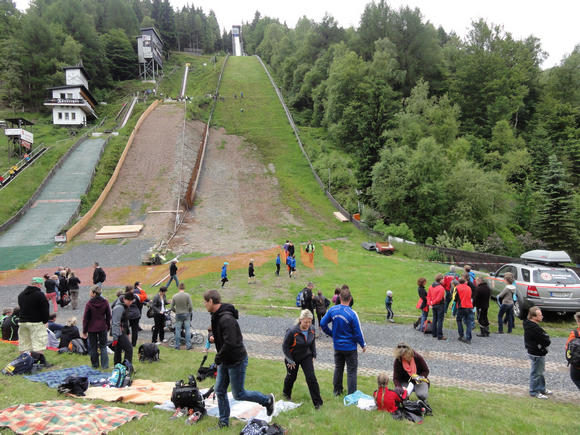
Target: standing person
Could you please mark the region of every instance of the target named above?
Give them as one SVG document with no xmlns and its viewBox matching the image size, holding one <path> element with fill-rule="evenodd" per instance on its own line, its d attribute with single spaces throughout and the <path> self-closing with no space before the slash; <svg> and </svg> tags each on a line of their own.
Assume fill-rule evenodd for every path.
<svg viewBox="0 0 580 435">
<path fill-rule="evenodd" d="M 111 328 L 113 341 L 112 346 L 114 350 L 114 364 L 122 363 L 125 359 L 132 364 L 133 348 L 128 338 L 129 328 L 128 310 L 135 300 L 135 294 L 131 291 L 123 294 L 120 298 L 119 302 L 114 307 L 112 311 L 112 324 Z M 122 357 L 124 351 L 124 359 Z"/>
<path fill-rule="evenodd" d="M 327 298 L 323 296 L 322 291 L 318 290 L 317 296 L 313 298 L 313 303 L 316 313 L 318 320 L 319 327 L 321 327 L 321 321 L 327 311 L 329 306 L 330 306 L 330 302 Z M 314 324 L 314 319 L 313 322 Z"/>
<path fill-rule="evenodd" d="M 222 267 L 221 274 L 221 287 L 223 288 L 225 284 L 225 283 L 229 281 L 227 275 L 227 266 L 230 264 L 226 261 L 223 265 Z"/>
<path fill-rule="evenodd" d="M 275 261 L 276 269 L 276 273 L 275 271 L 276 276 L 279 276 L 280 272 L 281 262 L 280 254 L 278 253 Z"/>
<path fill-rule="evenodd" d="M 166 297 L 167 287 L 163 286 L 159 288 L 158 294 L 154 296 L 152 303 L 152 307 L 154 315 L 154 325 L 152 335 L 152 342 L 159 344 L 166 341 L 164 337 L 165 329 L 165 314 L 167 305 L 167 301 Z M 159 343 L 157 340 L 159 337 Z"/>
<path fill-rule="evenodd" d="M 284 253 L 285 257 L 284 261 L 286 262 L 288 255 L 289 240 L 286 240 L 285 244 L 283 246 Z"/>
<path fill-rule="evenodd" d="M 350 290 L 347 285 L 343 285 L 340 294 L 340 305 L 336 305 L 330 308 L 322 320 L 321 327 L 325 333 L 333 338 L 335 368 L 333 378 L 333 390 L 335 396 L 340 396 L 343 392 L 343 376 L 345 363 L 347 367 L 347 382 L 348 394 L 354 393 L 357 389 L 357 375 L 358 361 L 357 344 L 361 346 L 363 353 L 366 352 L 366 345 L 358 316 L 356 312 L 348 306 L 352 298 Z M 330 323 L 332 323 L 332 329 L 328 328 Z"/>
<path fill-rule="evenodd" d="M 567 340 L 565 348 L 566 348 L 566 354 L 568 358 L 573 358 L 573 348 L 576 348 L 575 352 L 578 353 L 579 351 L 578 345 L 576 344 L 571 345 L 571 341 L 575 340 L 575 344 L 580 338 L 580 312 L 576 312 L 574 316 L 578 327 L 574 330 L 572 330 Z M 580 364 L 576 364 L 573 360 L 570 364 L 570 376 L 573 383 L 580 389 Z"/>
<path fill-rule="evenodd" d="M 98 262 L 95 262 L 94 265 L 93 280 L 93 284 L 98 286 L 102 288 L 104 282 L 105 282 L 106 278 L 106 274 L 104 270 L 100 267 Z"/>
<path fill-rule="evenodd" d="M 215 392 L 218 399 L 219 417 L 218 428 L 229 427 L 230 406 L 227 394 L 227 388 L 231 382 L 233 398 L 237 400 L 243 400 L 258 403 L 266 408 L 268 417 L 273 414 L 275 402 L 274 394 L 267 396 L 257 391 L 248 391 L 244 389 L 246 371 L 248 363 L 248 358 L 240 328 L 237 320 L 239 317 L 238 312 L 233 305 L 221 302 L 221 296 L 217 290 L 207 290 L 203 296 L 205 308 L 211 315 L 211 332 L 210 341 L 216 344 L 216 352 L 215 363 L 217 367 L 217 377 L 215 385 Z"/>
<path fill-rule="evenodd" d="M 254 263 L 254 259 L 250 259 L 249 265 L 248 268 L 248 284 L 253 283 L 255 283 L 255 278 Z"/>
<path fill-rule="evenodd" d="M 392 323 L 394 323 L 394 314 L 392 309 L 393 299 L 393 294 L 391 290 L 388 290 L 386 294 L 385 302 L 385 306 L 387 310 L 387 314 L 386 319 Z"/>
<path fill-rule="evenodd" d="M 534 306 L 529 309 L 527 319 L 523 321 L 524 337 L 525 347 L 531 362 L 531 367 L 529 387 L 529 392 L 530 396 L 540 399 L 548 399 L 548 395 L 552 394 L 551 390 L 546 389 L 544 373 L 545 369 L 545 356 L 548 352 L 548 348 L 551 342 L 549 336 L 539 324 L 543 319 L 543 315 L 539 307 Z"/>
<path fill-rule="evenodd" d="M 66 277 L 66 272 L 63 268 L 57 276 L 57 280 L 60 297 L 60 301 L 61 307 L 64 307 L 70 298 L 70 294 L 69 290 L 68 281 Z"/>
<path fill-rule="evenodd" d="M 458 340 L 467 344 L 471 344 L 473 319 L 473 312 L 472 293 L 471 288 L 467 285 L 464 277 L 459 277 L 459 284 L 456 288 L 456 292 L 455 301 L 458 308 L 456 319 L 459 337 Z M 463 323 L 465 323 L 466 330 L 464 335 Z"/>
<path fill-rule="evenodd" d="M 179 292 L 173 296 L 171 304 L 171 310 L 175 312 L 175 349 L 179 351 L 181 344 L 181 340 L 182 330 L 184 333 L 186 349 L 191 351 L 191 341 L 190 324 L 192 316 L 192 303 L 190 295 L 185 292 L 185 286 L 183 282 L 179 286 Z"/>
<path fill-rule="evenodd" d="M 508 333 L 512 333 L 512 327 L 514 322 L 513 315 L 513 296 L 517 288 L 513 285 L 514 279 L 512 273 L 508 272 L 504 275 L 504 279 L 507 284 L 502 291 L 497 297 L 498 303 L 500 303 L 500 308 L 498 314 L 498 333 L 503 335 L 503 329 L 504 315 L 507 317 Z"/>
<path fill-rule="evenodd" d="M 476 335 L 479 337 L 489 337 L 489 326 L 488 313 L 491 291 L 488 285 L 485 280 L 481 276 L 476 278 L 477 289 L 474 304 L 477 310 L 477 316 L 478 322 L 480 326 L 480 333 Z"/>
<path fill-rule="evenodd" d="M 429 312 L 429 306 L 427 300 L 427 292 L 425 286 L 427 281 L 425 277 L 421 277 L 417 280 L 418 290 L 417 288 L 419 299 L 417 304 L 417 308 L 421 310 L 421 315 L 418 327 L 418 330 L 422 332 L 424 331 L 424 325 L 427 320 Z"/>
<path fill-rule="evenodd" d="M 311 240 L 308 240 L 308 242 L 306 246 L 306 253 L 308 254 L 311 265 L 312 263 L 313 265 L 314 259 L 315 245 L 313 244 Z"/>
<path fill-rule="evenodd" d="M 433 338 L 437 337 L 440 340 L 448 340 L 443 334 L 443 327 L 445 312 L 445 299 L 444 301 L 445 292 L 441 282 L 443 278 L 443 274 L 437 274 L 433 283 L 430 287 L 427 294 L 427 301 L 433 313 L 433 327 L 432 334 Z"/>
<path fill-rule="evenodd" d="M 70 272 L 68 280 L 68 288 L 70 293 L 72 310 L 76 310 L 78 307 L 78 303 L 79 287 L 81 283 L 80 279 L 76 276 L 74 272 Z"/>
<path fill-rule="evenodd" d="M 313 293 L 312 291 L 314 287 L 314 285 L 312 282 L 308 282 L 305 288 L 302 289 L 302 293 L 303 297 L 301 298 L 302 300 L 301 309 L 306 309 L 310 311 L 312 315 L 313 316 L 314 316 Z"/>
<path fill-rule="evenodd" d="M 128 319 L 131 332 L 131 343 L 134 348 L 137 344 L 138 334 L 141 328 L 140 328 L 139 324 L 141 316 L 141 311 L 142 305 L 138 295 L 135 291 L 135 288 L 130 286 L 126 286 L 125 291 L 127 293 L 133 293 L 135 297 L 134 296 L 134 301 L 128 308 Z"/>
<path fill-rule="evenodd" d="M 53 313 L 57 313 L 58 309 L 57 302 L 57 285 L 55 280 L 47 274 L 45 274 L 44 277 L 45 296 L 48 301 L 52 301 L 53 309 Z"/>
<path fill-rule="evenodd" d="M 102 297 L 102 290 L 98 285 L 93 285 L 89 291 L 90 298 L 85 307 L 83 318 L 83 332 L 82 337 L 86 339 L 88 338 L 91 363 L 93 368 L 99 368 L 99 353 L 100 355 L 100 364 L 102 369 L 108 369 L 109 363 L 107 348 L 107 333 L 111 328 L 111 323 L 112 313 L 108 301 Z"/>
<path fill-rule="evenodd" d="M 337 286 L 336 288 L 335 286 L 334 294 L 331 301 L 332 301 L 333 305 L 339 305 L 340 303 L 340 292 L 341 290 L 339 286 Z"/>
<path fill-rule="evenodd" d="M 447 313 L 448 307 L 452 300 L 452 292 L 453 294 L 452 283 L 453 281 L 458 279 L 459 275 L 455 271 L 455 266 L 451 264 L 449 272 L 445 274 L 443 279 L 442 284 L 445 290 L 445 313 Z"/>
<path fill-rule="evenodd" d="M 293 257 L 295 254 L 295 247 L 291 240 L 290 242 L 289 240 L 288 245 L 288 256 L 289 256 Z"/>
<path fill-rule="evenodd" d="M 465 273 L 469 274 L 468 275 L 468 282 L 473 284 L 476 277 L 476 274 L 472 271 L 472 267 L 469 265 L 465 265 L 464 268 Z"/>
<path fill-rule="evenodd" d="M 287 373 L 284 381 L 283 394 L 286 400 L 291 400 L 293 386 L 296 380 L 298 372 L 298 367 L 301 366 L 304 373 L 312 401 L 316 410 L 324 404 L 320 394 L 319 384 L 315 375 L 313 362 L 316 357 L 315 332 L 312 326 L 313 320 L 312 313 L 308 310 L 302 310 L 297 322 L 293 327 L 287 330 L 282 346 Z"/>
<path fill-rule="evenodd" d="M 46 348 L 47 342 L 47 338 L 46 325 L 48 321 L 49 313 L 49 306 L 47 298 L 42 293 L 41 288 L 44 282 L 42 278 L 34 277 L 31 284 L 24 289 L 18 296 L 18 304 L 20 308 L 19 335 L 19 351 L 22 353 L 28 351 L 38 352 L 42 354 Z"/>
<path fill-rule="evenodd" d="M 418 399 L 425 401 L 427 400 L 430 383 L 428 380 L 429 372 L 428 366 L 424 358 L 405 343 L 400 342 L 394 350 L 393 377 L 393 381 L 396 387 L 407 389 L 410 383 L 414 384 L 414 391 Z M 412 390 L 408 392 L 409 397 L 412 392 Z"/>
<path fill-rule="evenodd" d="M 177 266 L 177 262 L 175 259 L 171 261 L 169 269 L 169 273 L 170 277 L 166 285 L 168 289 L 172 281 L 175 281 L 177 287 L 179 288 L 179 281 L 177 277 L 177 270 L 178 270 Z"/>
<path fill-rule="evenodd" d="M 295 279 L 296 265 L 296 259 L 294 255 L 290 255 L 288 259 L 290 263 L 289 264 L 290 269 L 289 276 L 290 278 L 294 277 Z"/>
</svg>

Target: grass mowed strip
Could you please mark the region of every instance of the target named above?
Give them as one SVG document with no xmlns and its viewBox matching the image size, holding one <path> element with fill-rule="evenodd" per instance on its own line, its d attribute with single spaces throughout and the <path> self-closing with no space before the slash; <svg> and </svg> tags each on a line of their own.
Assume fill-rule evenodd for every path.
<svg viewBox="0 0 580 435">
<path fill-rule="evenodd" d="M 427 417 L 421 426 L 405 421 L 394 421 L 388 413 L 373 411 L 363 411 L 353 406 L 345 407 L 342 402 L 342 397 L 333 397 L 332 392 L 332 371 L 320 369 L 316 372 L 325 406 L 318 411 L 314 410 L 303 375 L 299 375 L 293 391 L 292 401 L 303 404 L 299 408 L 279 415 L 272 420 L 292 433 L 305 433 L 318 430 L 331 434 L 363 434 L 406 433 L 410 431 L 425 431 L 440 433 L 549 433 L 576 434 L 580 432 L 580 419 L 573 417 L 578 415 L 579 409 L 578 405 L 503 395 L 482 393 L 453 388 L 433 386 L 430 391 L 429 402 L 434 412 L 434 417 Z M 116 432 L 124 434 L 143 433 L 161 434 L 190 432 L 204 433 L 217 425 L 217 418 L 207 417 L 193 427 L 185 426 L 184 419 L 170 420 L 171 412 L 154 409 L 153 404 L 141 405 L 93 401 L 104 405 L 134 409 L 149 414 L 139 421 L 132 421 L 120 427 Z M 140 363 L 135 356 L 136 378 L 173 382 L 195 373 L 202 359 L 201 352 L 176 351 L 167 347 L 161 347 L 160 361 L 155 363 Z M 31 382 L 21 376 L 9 377 L 3 375 L 0 379 L 0 409 L 19 403 L 29 403 L 50 400 L 61 400 L 65 398 L 43 384 Z M 250 358 L 246 378 L 246 389 L 260 391 L 266 394 L 273 392 L 280 400 L 285 371 L 281 354 L 280 361 L 270 361 Z M 46 355 L 49 362 L 55 364 L 54 369 L 90 364 L 89 357 L 70 354 L 58 354 L 47 350 Z M 5 365 L 17 356 L 17 347 L 0 342 L 1 365 Z M 375 377 L 358 376 L 358 389 L 370 395 L 376 388 Z M 232 419 L 230 428 L 219 433 L 238 434 L 245 423 Z M 210 378 L 200 383 L 200 388 L 209 388 L 213 383 Z M 70 400 L 84 402 L 83 398 Z"/>
</svg>

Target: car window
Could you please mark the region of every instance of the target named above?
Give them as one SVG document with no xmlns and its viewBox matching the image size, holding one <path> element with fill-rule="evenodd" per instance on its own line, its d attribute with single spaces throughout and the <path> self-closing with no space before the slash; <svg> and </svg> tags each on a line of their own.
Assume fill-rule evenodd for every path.
<svg viewBox="0 0 580 435">
<path fill-rule="evenodd" d="M 506 266 L 501 267 L 496 274 L 497 277 L 502 278 L 504 277 L 507 272 L 511 272 L 511 267 L 508 265 L 504 265 Z"/>
<path fill-rule="evenodd" d="M 535 283 L 552 284 L 580 284 L 580 280 L 576 274 L 571 270 L 567 269 L 545 268 L 540 268 L 533 271 L 533 277 Z"/>
<path fill-rule="evenodd" d="M 530 271 L 531 270 L 522 268 L 521 270 L 522 274 L 522 280 L 526 282 L 530 282 Z"/>
</svg>

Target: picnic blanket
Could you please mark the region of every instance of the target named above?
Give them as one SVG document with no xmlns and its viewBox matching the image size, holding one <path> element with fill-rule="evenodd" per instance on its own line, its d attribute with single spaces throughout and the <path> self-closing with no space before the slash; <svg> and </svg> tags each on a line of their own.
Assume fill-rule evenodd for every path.
<svg viewBox="0 0 580 435">
<path fill-rule="evenodd" d="M 18 434 L 77 433 L 98 434 L 107 433 L 134 419 L 139 419 L 147 414 L 145 414 L 134 410 L 116 407 L 112 407 L 82 403 L 78 403 L 68 400 L 60 400 L 16 405 L 0 411 L 0 427 L 7 427 Z"/>
<path fill-rule="evenodd" d="M 109 380 L 110 373 L 97 370 L 87 365 L 80 366 L 44 372 L 27 376 L 23 376 L 27 379 L 34 382 L 42 382 L 47 384 L 51 388 L 56 388 L 69 376 L 74 375 L 87 377 L 91 385 L 101 385 Z"/>
<path fill-rule="evenodd" d="M 149 380 L 135 379 L 130 387 L 120 388 L 92 387 L 88 388 L 83 398 L 88 399 L 99 399 L 112 402 L 117 402 L 143 404 L 152 402 L 160 404 L 170 400 L 172 392 L 176 382 L 154 382 Z"/>
</svg>

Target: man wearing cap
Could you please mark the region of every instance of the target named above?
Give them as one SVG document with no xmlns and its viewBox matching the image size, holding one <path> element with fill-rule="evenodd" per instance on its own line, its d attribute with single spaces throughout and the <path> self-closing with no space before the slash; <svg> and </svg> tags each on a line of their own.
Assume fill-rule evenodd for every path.
<svg viewBox="0 0 580 435">
<path fill-rule="evenodd" d="M 47 339 L 46 325 L 49 317 L 49 305 L 47 300 L 41 289 L 45 280 L 39 277 L 33 277 L 31 285 L 27 286 L 18 296 L 18 304 L 20 308 L 19 347 L 20 352 L 32 351 L 42 353 L 46 349 Z"/>
</svg>

